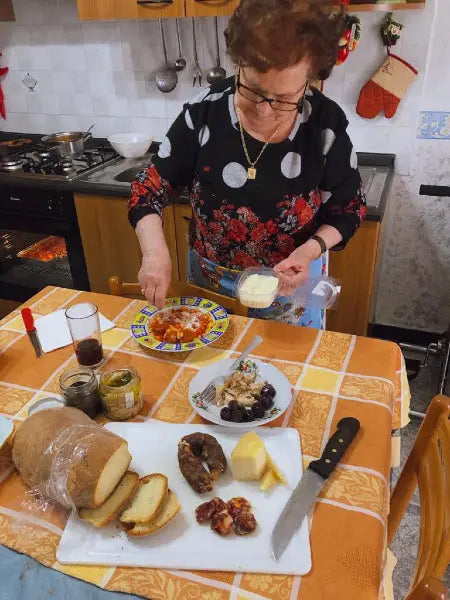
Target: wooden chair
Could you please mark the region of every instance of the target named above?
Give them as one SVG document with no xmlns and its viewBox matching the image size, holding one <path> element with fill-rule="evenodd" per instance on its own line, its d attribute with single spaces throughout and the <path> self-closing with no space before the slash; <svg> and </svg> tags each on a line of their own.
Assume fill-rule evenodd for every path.
<svg viewBox="0 0 450 600">
<path fill-rule="evenodd" d="M 447 589 L 441 581 L 450 561 L 450 398 L 442 395 L 433 398 L 409 456 L 406 461 L 392 495 L 388 525 L 388 544 L 391 544 L 399 525 L 416 487 L 418 486 L 420 497 L 420 525 L 419 544 L 416 564 L 409 595 L 406 600 L 445 600 Z"/>
<path fill-rule="evenodd" d="M 206 298 L 223 306 L 228 311 L 235 315 L 248 316 L 248 308 L 242 305 L 238 300 L 215 292 L 189 283 L 172 282 L 169 288 L 167 297 L 190 296 L 197 296 Z M 112 295 L 122 296 L 143 299 L 144 297 L 139 283 L 123 283 L 119 277 L 114 275 L 109 278 L 109 283 L 110 291 Z"/>
</svg>

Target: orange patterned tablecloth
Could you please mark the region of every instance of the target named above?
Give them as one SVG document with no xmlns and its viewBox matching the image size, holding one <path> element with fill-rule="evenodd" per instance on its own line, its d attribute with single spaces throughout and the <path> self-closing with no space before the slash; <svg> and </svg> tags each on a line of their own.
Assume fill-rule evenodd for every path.
<svg viewBox="0 0 450 600">
<path fill-rule="evenodd" d="M 375 600 L 383 597 L 382 575 L 385 553 L 385 535 L 389 493 L 388 485 L 391 459 L 391 430 L 407 424 L 409 392 L 401 351 L 394 343 L 232 316 L 228 332 L 213 346 L 182 355 L 164 355 L 144 352 L 130 337 L 129 324 L 144 302 L 97 294 L 48 287 L 27 303 L 38 317 L 77 301 L 93 301 L 104 315 L 115 322 L 116 328 L 103 334 L 107 366 L 130 364 L 137 368 L 143 379 L 145 405 L 140 420 L 150 417 L 169 422 L 201 422 L 185 399 L 189 382 L 199 368 L 243 348 L 256 333 L 264 338 L 257 355 L 285 373 L 296 392 L 295 403 L 272 425 L 295 427 L 300 431 L 305 464 L 317 457 L 337 422 L 344 416 L 355 416 L 362 424 L 358 437 L 322 493 L 314 511 L 311 530 L 312 570 L 308 575 L 301 577 L 224 573 L 175 571 L 135 568 L 65 566 L 58 563 L 55 554 L 67 517 L 65 512 L 56 510 L 41 512 L 25 501 L 25 489 L 11 462 L 10 447 L 5 447 L 0 453 L 0 543 L 33 557 L 43 564 L 106 589 L 132 593 L 156 600 L 237 600 L 242 599 L 299 600 Z M 71 346 L 37 358 L 24 331 L 19 311 L 15 311 L 0 323 L 0 414 L 11 418 L 17 427 L 26 417 L 28 407 L 38 399 L 58 392 L 58 377 L 64 369 L 77 363 Z"/>
</svg>

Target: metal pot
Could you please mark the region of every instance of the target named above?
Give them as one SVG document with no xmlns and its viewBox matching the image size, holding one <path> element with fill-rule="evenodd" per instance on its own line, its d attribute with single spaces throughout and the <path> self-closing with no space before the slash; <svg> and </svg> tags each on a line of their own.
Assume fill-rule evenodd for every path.
<svg viewBox="0 0 450 600">
<path fill-rule="evenodd" d="M 93 137 L 90 131 L 93 126 L 86 132 L 61 132 L 45 136 L 40 140 L 44 143 L 47 144 L 56 151 L 60 158 L 65 159 L 63 158 L 69 159 L 74 158 L 83 154 L 85 146 L 85 142 Z"/>
</svg>

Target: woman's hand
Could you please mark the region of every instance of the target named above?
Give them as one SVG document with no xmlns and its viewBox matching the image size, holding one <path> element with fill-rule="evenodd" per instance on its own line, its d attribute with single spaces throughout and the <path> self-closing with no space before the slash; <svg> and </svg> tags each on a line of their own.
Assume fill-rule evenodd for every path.
<svg viewBox="0 0 450 600">
<path fill-rule="evenodd" d="M 166 298 L 168 288 L 170 284 L 171 278 L 172 265 L 170 255 L 165 243 L 164 246 L 154 251 L 150 254 L 143 255 L 142 264 L 138 275 L 138 279 L 144 295 L 150 304 L 159 308 L 163 308 Z"/>
<path fill-rule="evenodd" d="M 315 240 L 310 240 L 290 253 L 289 257 L 277 264 L 274 268 L 280 279 L 281 283 L 280 296 L 289 296 L 303 283 L 309 278 L 309 271 L 310 263 L 320 255 L 320 246 Z"/>
</svg>

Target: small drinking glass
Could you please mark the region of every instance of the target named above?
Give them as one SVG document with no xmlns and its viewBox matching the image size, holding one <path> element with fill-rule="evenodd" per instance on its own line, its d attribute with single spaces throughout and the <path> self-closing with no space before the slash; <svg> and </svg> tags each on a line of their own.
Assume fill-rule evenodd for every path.
<svg viewBox="0 0 450 600">
<path fill-rule="evenodd" d="M 79 303 L 68 308 L 65 312 L 74 347 L 78 362 L 80 366 L 94 368 L 99 366 L 103 360 L 103 353 L 98 308 L 94 303 Z"/>
</svg>

